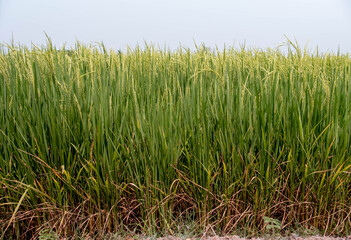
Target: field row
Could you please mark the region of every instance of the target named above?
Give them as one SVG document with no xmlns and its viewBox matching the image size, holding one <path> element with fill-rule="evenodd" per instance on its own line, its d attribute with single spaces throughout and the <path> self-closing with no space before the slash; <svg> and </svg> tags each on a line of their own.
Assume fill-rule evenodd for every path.
<svg viewBox="0 0 351 240">
<path fill-rule="evenodd" d="M 299 228 L 313 229 L 332 234 L 348 234 L 351 227 L 351 158 L 351 59 L 349 55 L 311 53 L 303 51 L 291 44 L 288 53 L 272 50 L 238 49 L 230 48 L 220 51 L 212 51 L 200 45 L 196 51 L 181 48 L 176 51 L 160 50 L 150 46 L 117 52 L 77 44 L 74 50 L 57 49 L 49 42 L 46 47 L 27 48 L 11 46 L 0 55 L 0 232 L 4 232 L 3 236 L 33 236 L 43 229 L 52 229 L 62 236 L 77 234 L 95 234 L 134 229 L 138 231 L 161 234 L 174 232 L 179 225 L 195 222 L 198 230 L 211 226 L 218 232 L 250 234 L 269 230 L 269 220 L 278 223 L 274 229 L 282 232 Z"/>
</svg>

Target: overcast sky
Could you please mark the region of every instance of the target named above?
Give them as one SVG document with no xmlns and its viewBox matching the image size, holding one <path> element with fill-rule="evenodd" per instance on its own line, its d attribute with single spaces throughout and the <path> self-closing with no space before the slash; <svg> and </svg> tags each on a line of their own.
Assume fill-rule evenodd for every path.
<svg viewBox="0 0 351 240">
<path fill-rule="evenodd" d="M 185 46 L 194 48 L 194 43 L 204 43 L 209 47 L 221 47 L 225 44 L 238 46 L 246 41 L 246 46 L 254 46 L 260 48 L 273 48 L 286 41 L 284 34 L 293 40 L 295 37 L 302 47 L 308 42 L 309 48 L 313 50 L 317 45 L 321 51 L 337 51 L 339 47 L 342 52 L 351 52 L 351 0 L 211 0 L 94 0 L 0 0 L 0 42 L 10 42 L 13 35 L 15 41 L 28 45 L 32 42 L 38 44 L 45 43 L 45 31 L 57 46 L 66 43 L 71 46 L 76 40 L 86 43 L 103 41 L 109 48 L 120 49 L 125 49 L 127 45 L 134 46 L 138 43 L 143 46 L 144 42 L 160 44 L 163 48 L 165 44 L 172 49 L 176 48 L 180 43 Z"/>
</svg>

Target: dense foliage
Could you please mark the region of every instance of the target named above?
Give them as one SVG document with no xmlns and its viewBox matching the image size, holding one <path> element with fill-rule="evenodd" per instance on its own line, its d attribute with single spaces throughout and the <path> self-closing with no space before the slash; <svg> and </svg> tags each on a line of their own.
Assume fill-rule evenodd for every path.
<svg viewBox="0 0 351 240">
<path fill-rule="evenodd" d="M 220 51 L 199 46 L 195 52 L 181 47 L 177 51 L 161 50 L 152 46 L 130 49 L 125 52 L 108 51 L 103 47 L 77 45 L 73 50 L 57 49 L 50 42 L 44 47 L 31 47 L 7 46 L 0 55 L 0 230 L 4 236 L 25 237 L 35 236 L 42 229 L 51 228 L 62 236 L 77 234 L 94 234 L 132 229 L 154 233 L 173 232 L 180 223 L 195 222 L 200 230 L 210 226 L 216 231 L 254 233 L 266 229 L 266 219 L 278 220 L 281 232 L 302 227 L 318 229 L 324 233 L 347 234 L 351 227 L 351 158 L 351 59 L 349 55 L 304 52 L 292 43 L 288 44 L 288 51 L 226 48 Z"/>
</svg>

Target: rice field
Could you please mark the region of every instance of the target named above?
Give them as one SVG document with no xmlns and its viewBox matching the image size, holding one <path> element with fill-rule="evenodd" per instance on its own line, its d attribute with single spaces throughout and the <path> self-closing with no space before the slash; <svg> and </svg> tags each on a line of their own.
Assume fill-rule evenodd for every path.
<svg viewBox="0 0 351 240">
<path fill-rule="evenodd" d="M 193 224 L 198 231 L 212 230 L 218 233 L 240 233 L 247 235 L 273 231 L 284 233 L 298 229 L 313 229 L 323 234 L 340 235 L 351 234 L 351 59 L 350 54 L 310 52 L 289 41 L 286 52 L 275 49 L 233 48 L 211 50 L 202 45 L 193 50 L 181 47 L 173 51 L 151 45 L 120 51 L 107 50 L 103 45 L 95 46 L 77 43 L 74 49 L 56 48 L 49 40 L 46 46 L 3 46 L 0 55 L 0 238 L 36 238 L 41 231 L 52 230 L 60 236 L 94 236 L 99 239 L 106 233 L 129 231 L 152 234 L 174 234 L 182 226 Z"/>
</svg>

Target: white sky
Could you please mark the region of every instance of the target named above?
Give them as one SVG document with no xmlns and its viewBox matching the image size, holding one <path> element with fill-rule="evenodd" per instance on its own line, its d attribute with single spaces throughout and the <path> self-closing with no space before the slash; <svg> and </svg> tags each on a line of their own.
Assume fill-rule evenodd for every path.
<svg viewBox="0 0 351 240">
<path fill-rule="evenodd" d="M 225 44 L 238 46 L 246 41 L 246 46 L 253 46 L 261 48 L 273 48 L 286 41 L 284 34 L 293 40 L 295 37 L 303 48 L 307 42 L 310 49 L 314 50 L 317 44 L 320 50 L 337 52 L 339 46 L 342 52 L 351 52 L 351 0 L 211 0 L 93 0 L 0 0 L 0 42 L 10 42 L 13 35 L 15 41 L 28 45 L 32 42 L 38 44 L 46 43 L 44 31 L 50 36 L 56 45 L 61 45 L 65 42 L 70 46 L 77 40 L 87 43 L 104 41 L 108 48 L 125 49 L 127 45 L 134 46 L 138 43 L 143 46 L 145 42 L 158 44 L 162 46 L 166 45 L 172 49 L 178 47 L 180 42 L 183 46 L 194 48 L 194 40 L 197 44 L 204 43 L 209 47 L 221 47 Z"/>
</svg>

